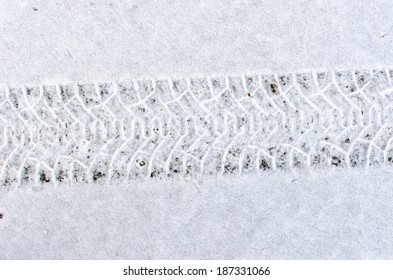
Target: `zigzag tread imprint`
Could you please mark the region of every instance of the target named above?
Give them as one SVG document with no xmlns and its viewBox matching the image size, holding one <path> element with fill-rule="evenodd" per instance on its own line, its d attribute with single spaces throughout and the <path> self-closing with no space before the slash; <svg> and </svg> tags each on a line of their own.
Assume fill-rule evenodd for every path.
<svg viewBox="0 0 393 280">
<path fill-rule="evenodd" d="M 279 170 L 341 168 L 352 168 L 387 165 L 393 165 L 393 69 L 376 69 L 345 71 L 265 74 L 171 79 L 126 81 L 77 84 L 64 84 L 33 86 L 0 87 L 0 186 L 5 189 L 30 187 L 57 186 L 69 183 L 118 183 L 140 178 L 167 177 L 194 178 L 232 174 L 236 175 Z"/>
</svg>

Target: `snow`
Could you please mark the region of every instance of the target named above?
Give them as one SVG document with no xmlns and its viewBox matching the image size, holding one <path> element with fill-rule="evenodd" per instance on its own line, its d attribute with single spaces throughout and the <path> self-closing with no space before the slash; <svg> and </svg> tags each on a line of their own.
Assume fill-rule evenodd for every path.
<svg viewBox="0 0 393 280">
<path fill-rule="evenodd" d="M 116 186 L 95 186 L 75 185 L 35 192 L 31 191 L 6 193 L 0 197 L 0 205 L 4 216 L 1 222 L 0 257 L 10 259 L 389 259 L 393 254 L 393 229 L 391 203 L 393 196 L 393 171 L 377 170 L 337 170 L 329 172 L 274 173 L 261 175 L 233 176 L 204 180 L 200 182 L 188 182 L 176 180 L 148 180 Z"/>
<path fill-rule="evenodd" d="M 19 1 L 3 0 L 0 4 L 0 72 L 1 82 L 20 84 L 71 82 L 107 81 L 156 76 L 187 77 L 197 75 L 263 73 L 272 71 L 288 72 L 325 69 L 330 70 L 336 69 L 371 68 L 379 66 L 392 66 L 393 54 L 393 25 L 392 21 L 393 5 L 391 1 L 381 0 L 370 1 L 362 0 L 355 2 L 318 0 L 272 1 L 242 1 L 206 0 L 185 2 L 180 0 L 132 1 L 115 0 L 105 1 L 47 1 L 43 0 Z"/>
<path fill-rule="evenodd" d="M 0 191 L 0 259 L 276 259 L 385 259 L 393 257 L 393 218 L 392 214 L 393 180 L 391 167 L 387 164 L 388 153 L 374 155 L 374 150 L 367 150 L 367 163 L 375 161 L 375 168 L 351 166 L 350 162 L 362 160 L 358 157 L 347 158 L 347 166 L 314 170 L 308 166 L 300 168 L 274 171 L 173 178 L 147 178 L 112 184 L 106 182 L 72 183 L 30 189 L 26 183 L 19 189 Z M 393 58 L 393 2 L 385 0 L 347 2 L 317 0 L 273 1 L 121 1 L 16 1 L 5 0 L 0 2 L 0 86 L 0 105 L 1 149 L 16 143 L 18 133 L 12 134 L 25 123 L 15 121 L 13 129 L 3 127 L 17 115 L 27 116 L 29 112 L 39 119 L 45 118 L 43 110 L 32 111 L 44 102 L 33 99 L 45 93 L 42 84 L 52 86 L 54 91 L 59 90 L 59 84 L 90 86 L 96 87 L 107 83 L 145 80 L 214 78 L 220 86 L 224 77 L 237 77 L 256 74 L 303 73 L 314 75 L 325 70 L 332 73 L 351 73 L 334 84 L 344 91 L 356 69 L 371 73 L 373 69 L 391 69 Z M 370 114 L 363 119 L 373 122 L 383 115 L 379 110 L 388 107 L 391 90 L 391 81 L 374 82 L 373 90 L 359 93 L 366 85 L 357 80 L 357 93 L 348 98 L 353 106 L 369 106 Z M 381 140 L 373 145 L 382 149 L 391 144 L 388 126 L 392 120 L 387 109 L 384 128 L 370 126 L 371 135 L 378 134 Z M 12 151 L 12 156 L 0 160 L 1 175 L 11 172 L 23 176 L 4 165 L 5 161 L 18 162 L 24 160 L 35 163 L 35 159 L 18 158 Z M 30 150 L 51 164 L 51 157 L 65 148 L 59 144 L 58 148 Z M 11 101 L 23 96 L 30 85 L 34 89 L 17 112 Z M 75 99 L 66 104 L 81 118 Z M 337 131 L 345 142 L 356 134 Z M 328 92 L 336 104 L 341 104 L 340 95 Z M 349 115 L 347 122 L 363 118 L 343 110 Z M 47 139 L 36 129 L 30 125 L 38 139 Z M 76 130 L 71 132 L 74 139 L 85 136 Z M 117 104 L 113 99 L 108 108 L 115 111 Z M 18 85 L 24 85 L 22 92 L 11 90 Z M 284 133 L 275 140 L 279 141 L 290 135 Z M 378 100 L 380 92 L 387 99 L 382 102 Z M 249 150 L 250 158 L 261 154 Z M 160 97 L 165 99 L 165 82 Z M 56 114 L 67 114 L 57 109 Z M 228 124 L 215 120 L 224 127 Z M 321 98 L 319 105 L 325 106 Z"/>
</svg>

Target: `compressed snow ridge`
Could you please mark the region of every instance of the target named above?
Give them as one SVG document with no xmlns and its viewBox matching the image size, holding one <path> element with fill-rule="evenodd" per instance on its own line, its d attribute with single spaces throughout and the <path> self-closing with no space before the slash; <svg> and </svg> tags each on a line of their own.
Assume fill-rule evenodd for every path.
<svg viewBox="0 0 393 280">
<path fill-rule="evenodd" d="M 393 164 L 393 70 L 386 68 L 329 72 L 281 73 L 185 78 L 145 79 L 124 81 L 30 86 L 13 86 L 1 88 L 0 113 L 1 142 L 0 151 L 0 186 L 5 189 L 22 188 L 35 188 L 72 183 L 120 184 L 134 179 L 156 177 L 161 178 L 172 177 L 199 179 L 208 176 L 219 176 L 229 174 L 242 174 L 276 170 L 344 168 L 378 166 Z"/>
</svg>

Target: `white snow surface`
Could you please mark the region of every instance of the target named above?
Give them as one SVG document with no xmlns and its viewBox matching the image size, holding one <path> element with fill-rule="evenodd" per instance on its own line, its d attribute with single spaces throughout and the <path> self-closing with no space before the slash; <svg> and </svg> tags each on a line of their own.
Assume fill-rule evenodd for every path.
<svg viewBox="0 0 393 280">
<path fill-rule="evenodd" d="M 70 82 L 109 81 L 127 78 L 138 78 L 142 76 L 187 77 L 195 75 L 228 74 L 238 74 L 274 71 L 294 72 L 299 70 L 372 68 L 378 66 L 393 66 L 393 24 L 391 16 L 393 12 L 393 2 L 384 0 L 332 1 L 327 0 L 255 1 L 196 0 L 192 1 L 173 0 L 137 1 L 113 0 L 106 1 L 52 0 L 23 0 L 19 1 L 1 0 L 0 8 L 0 82 L 22 84 Z"/>
<path fill-rule="evenodd" d="M 243 177 L 232 176 L 200 182 L 187 182 L 176 180 L 157 181 L 153 179 L 114 187 L 77 185 L 35 192 L 30 191 L 1 194 L 0 203 L 4 216 L 1 222 L 0 257 L 10 259 L 390 259 L 393 255 L 393 217 L 392 213 L 393 185 L 392 171 L 382 170 L 356 170 L 351 172 L 337 170 L 333 172 L 315 173 L 276 173 L 262 176 L 250 175 Z"/>
<path fill-rule="evenodd" d="M 0 124 L 1 132 L 0 161 L 0 209 L 0 259 L 391 259 L 393 255 L 393 219 L 392 126 L 393 2 L 384 0 L 368 1 L 310 0 L 276 1 L 17 1 L 5 0 L 0 2 Z M 151 176 L 151 166 L 162 166 L 163 152 L 152 165 L 143 159 L 143 165 L 149 172 L 138 170 L 127 156 L 121 157 L 135 176 L 125 173 L 122 160 L 111 162 L 109 172 L 101 172 L 119 141 L 135 141 L 134 132 L 141 131 L 143 143 L 138 146 L 121 143 L 125 155 L 130 147 L 138 147 L 138 154 L 149 155 L 159 147 L 173 150 L 167 135 L 162 132 L 154 139 L 156 126 L 175 134 L 186 130 L 184 150 L 193 152 L 191 159 L 196 159 L 205 146 L 192 130 L 202 131 L 213 140 L 221 125 L 229 135 L 211 143 L 227 146 L 226 140 L 241 149 L 253 139 L 246 134 L 259 129 L 263 132 L 239 160 L 237 151 L 225 150 L 225 156 L 237 165 L 226 172 L 224 161 L 220 161 L 220 170 L 216 169 L 213 150 L 209 149 L 212 173 L 207 174 L 186 161 L 175 171 L 182 176 L 165 177 L 173 171 L 168 163 L 160 176 Z M 189 92 L 178 96 L 179 106 L 191 110 L 179 115 L 180 125 L 168 117 L 170 112 L 184 112 L 174 106 L 167 111 L 149 111 L 148 116 L 136 115 L 131 99 L 122 99 L 121 85 L 135 85 L 137 100 L 148 109 L 157 109 L 148 94 L 143 98 L 139 81 L 152 81 L 157 100 L 168 106 L 165 93 L 171 92 L 166 85 L 177 79 L 184 80 Z M 274 142 L 281 149 L 271 155 L 272 163 L 260 160 L 273 141 L 263 142 L 264 133 L 270 134 L 276 132 Z M 194 93 L 207 88 L 214 92 L 215 76 L 223 91 L 217 91 L 217 99 Z M 135 130 L 134 116 L 140 119 L 141 128 L 127 135 L 123 121 L 129 117 Z M 267 104 L 249 100 L 264 94 L 271 98 Z M 251 113 L 251 122 L 241 123 L 244 108 Z M 254 108 L 268 109 L 266 122 L 259 118 L 260 112 Z M 85 144 L 91 145 L 95 162 L 91 163 Z M 317 147 L 315 169 L 309 145 Z M 231 77 L 239 80 L 243 90 L 231 86 Z M 196 109 L 199 105 L 215 114 L 206 115 Z M 126 175 L 118 181 L 111 181 L 110 174 Z M 100 120 L 107 115 L 120 117 L 116 121 Z M 63 86 L 72 88 L 78 94 L 62 91 Z M 224 110 L 229 110 L 229 117 L 219 119 Z M 319 73 L 325 73 L 331 78 L 319 80 Z M 291 82 L 280 80 L 280 76 L 293 78 Z M 257 87 L 248 78 L 256 75 Z M 94 150 L 104 151 L 103 156 L 94 155 Z M 101 92 L 107 93 L 94 99 L 90 97 Z M 104 173 L 109 180 L 97 181 Z M 304 126 L 309 134 L 302 136 Z M 245 173 L 245 166 L 254 166 Z M 300 115 L 295 109 L 302 105 Z M 307 143 L 304 153 L 300 146 Z M 231 102 L 237 106 L 224 107 Z"/>
</svg>

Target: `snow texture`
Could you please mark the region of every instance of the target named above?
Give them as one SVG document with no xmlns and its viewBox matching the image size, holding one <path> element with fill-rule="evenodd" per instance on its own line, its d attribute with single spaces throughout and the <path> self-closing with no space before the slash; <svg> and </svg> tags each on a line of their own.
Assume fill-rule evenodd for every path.
<svg viewBox="0 0 393 280">
<path fill-rule="evenodd" d="M 356 1 L 342 0 L 239 0 L 235 1 L 217 0 L 130 0 L 85 1 L 75 0 L 1 0 L 0 8 L 0 83 L 22 84 L 71 83 L 114 80 L 145 77 L 181 77 L 242 74 L 246 73 L 287 72 L 365 68 L 369 69 L 378 66 L 393 66 L 393 2 L 388 0 L 360 0 Z"/>
<path fill-rule="evenodd" d="M 134 183 L 113 187 L 105 185 L 97 186 L 74 186 L 40 191 L 6 192 L 0 198 L 0 204 L 5 217 L 1 220 L 0 259 L 7 259 L 391 259 L 393 255 L 393 217 L 392 213 L 393 187 L 393 175 L 391 171 L 371 170 L 363 171 L 358 169 L 350 172 L 346 170 L 292 174 L 276 172 L 267 176 L 263 174 L 238 177 L 230 175 L 212 180 L 204 179 L 202 183 L 180 182 L 175 179 L 160 181 L 150 179 L 138 184 Z"/>
<path fill-rule="evenodd" d="M 388 0 L 331 1 L 319 0 L 270 1 L 176 0 L 152 1 L 2 0 L 0 4 L 0 259 L 164 259 L 240 259 L 381 259 L 393 257 L 392 177 L 393 151 L 393 2 Z"/>
</svg>

